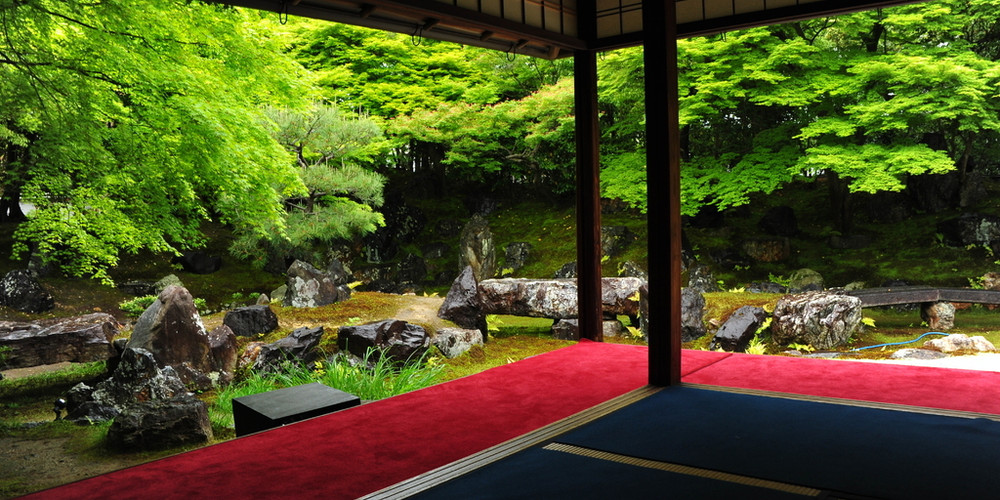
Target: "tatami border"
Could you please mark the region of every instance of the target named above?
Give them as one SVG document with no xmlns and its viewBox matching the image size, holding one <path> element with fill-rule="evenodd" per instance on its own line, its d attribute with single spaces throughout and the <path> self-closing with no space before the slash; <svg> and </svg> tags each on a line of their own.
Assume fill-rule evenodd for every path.
<svg viewBox="0 0 1000 500">
<path fill-rule="evenodd" d="M 603 403 L 482 451 L 360 498 L 363 499 L 387 499 L 406 498 L 515 454 L 526 449 L 551 440 L 557 436 L 623 408 L 664 389 L 648 385 L 622 395 Z"/>
</svg>

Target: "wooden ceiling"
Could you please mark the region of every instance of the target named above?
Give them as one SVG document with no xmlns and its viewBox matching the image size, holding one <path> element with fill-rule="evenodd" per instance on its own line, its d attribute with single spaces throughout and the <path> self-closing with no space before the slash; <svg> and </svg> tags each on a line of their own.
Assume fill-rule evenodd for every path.
<svg viewBox="0 0 1000 500">
<path fill-rule="evenodd" d="M 605 50 L 641 44 L 643 35 L 642 16 L 642 0 L 212 0 L 222 3 L 278 12 L 282 15 L 302 16 L 374 28 L 422 37 L 484 47 L 512 53 L 552 59 L 571 55 L 574 50 Z M 915 2 L 908 0 L 677 0 L 678 36 L 684 37 L 716 33 L 736 29 Z"/>
</svg>

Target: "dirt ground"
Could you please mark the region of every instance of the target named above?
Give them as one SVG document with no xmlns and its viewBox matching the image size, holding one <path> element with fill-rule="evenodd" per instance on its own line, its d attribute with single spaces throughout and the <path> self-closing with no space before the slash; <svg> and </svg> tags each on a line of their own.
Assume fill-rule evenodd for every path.
<svg viewBox="0 0 1000 500">
<path fill-rule="evenodd" d="M 2 437 L 0 441 L 0 498 L 10 498 L 87 478 L 142 463 L 144 459 L 127 456 L 96 460 L 85 458 L 70 451 L 70 437 L 35 439 Z"/>
</svg>

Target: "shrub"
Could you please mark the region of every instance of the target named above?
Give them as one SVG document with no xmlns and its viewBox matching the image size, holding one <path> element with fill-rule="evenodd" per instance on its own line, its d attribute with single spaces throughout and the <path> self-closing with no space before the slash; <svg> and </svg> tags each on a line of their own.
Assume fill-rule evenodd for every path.
<svg viewBox="0 0 1000 500">
<path fill-rule="evenodd" d="M 119 303 L 119 308 L 130 317 L 138 317 L 159 297 L 155 295 L 148 295 L 129 300 Z M 193 303 L 199 312 L 207 310 L 207 304 L 204 298 L 194 298 Z"/>
</svg>

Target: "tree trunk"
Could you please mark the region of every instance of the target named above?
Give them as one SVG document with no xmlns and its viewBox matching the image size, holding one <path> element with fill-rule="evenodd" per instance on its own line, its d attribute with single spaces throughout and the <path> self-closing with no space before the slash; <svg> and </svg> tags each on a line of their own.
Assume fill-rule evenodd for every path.
<svg viewBox="0 0 1000 500">
<path fill-rule="evenodd" d="M 835 229 L 845 236 L 853 230 L 853 216 L 850 193 L 848 187 L 848 181 L 841 178 L 836 172 L 830 171 L 828 174 L 828 184 L 829 194 L 832 210 L 831 214 L 834 224 Z"/>
<path fill-rule="evenodd" d="M 0 154 L 0 223 L 19 222 L 26 220 L 25 215 L 20 207 L 21 188 L 23 184 L 23 173 L 17 171 L 15 166 L 20 164 L 21 156 L 24 156 L 24 151 L 20 148 L 9 146 Z"/>
</svg>

